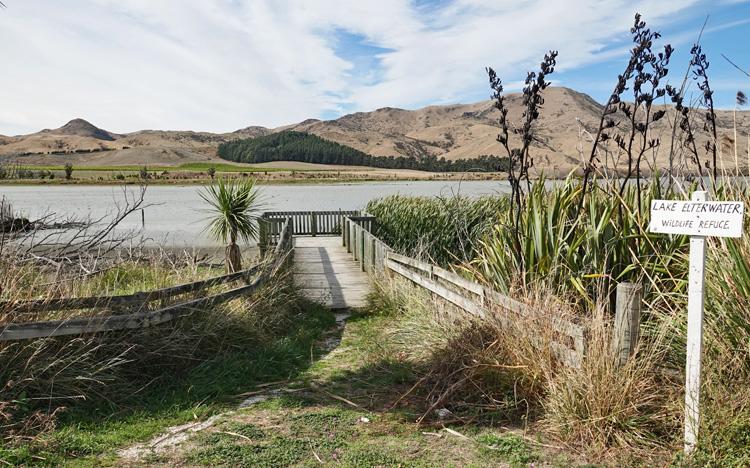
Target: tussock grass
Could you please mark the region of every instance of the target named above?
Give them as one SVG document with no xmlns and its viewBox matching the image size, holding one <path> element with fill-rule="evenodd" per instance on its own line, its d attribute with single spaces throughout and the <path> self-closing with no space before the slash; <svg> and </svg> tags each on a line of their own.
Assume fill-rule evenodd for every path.
<svg viewBox="0 0 750 468">
<path fill-rule="evenodd" d="M 659 367 L 667 348 L 663 346 L 642 346 L 638 351 L 638 359 L 631 360 L 624 368 L 616 367 L 611 350 L 611 326 L 602 307 L 590 318 L 582 322 L 589 334 L 587 354 L 580 368 L 570 368 L 561 364 L 550 345 L 559 338 L 552 322 L 553 318 L 577 315 L 576 310 L 549 291 L 540 290 L 525 299 L 535 313 L 522 317 L 509 317 L 507 312 L 497 309 L 488 319 L 480 321 L 444 302 L 433 298 L 402 280 L 392 279 L 381 282 L 372 300 L 381 314 L 390 313 L 399 317 L 386 332 L 389 341 L 411 362 L 418 373 L 417 383 L 410 393 L 422 401 L 420 421 L 425 424 L 440 423 L 439 410 L 446 409 L 451 413 L 450 420 L 482 425 L 499 423 L 538 433 L 594 460 L 631 460 L 642 463 L 648 460 L 666 460 L 679 445 L 681 422 L 679 383 L 670 376 L 661 372 Z"/>
</svg>

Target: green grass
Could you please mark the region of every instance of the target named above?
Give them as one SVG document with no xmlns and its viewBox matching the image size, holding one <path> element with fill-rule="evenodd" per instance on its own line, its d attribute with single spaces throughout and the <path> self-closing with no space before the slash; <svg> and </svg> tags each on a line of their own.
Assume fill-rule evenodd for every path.
<svg viewBox="0 0 750 468">
<path fill-rule="evenodd" d="M 510 464 L 513 466 L 525 466 L 538 460 L 539 456 L 535 451 L 530 448 L 528 443 L 520 437 L 514 434 L 506 434 L 500 435 L 490 433 L 481 435 L 477 438 L 478 442 L 482 444 L 482 452 L 488 456 Z"/>
<path fill-rule="evenodd" d="M 147 388 L 142 392 L 113 406 L 103 402 L 73 408 L 63 413 L 55 430 L 40 435 L 30 443 L 0 447 L 0 460 L 15 465 L 55 465 L 66 463 L 99 465 L 114 460 L 115 449 L 124 445 L 146 440 L 162 432 L 166 427 L 204 418 L 234 408 L 238 402 L 236 395 L 251 390 L 258 384 L 292 377 L 310 364 L 311 348 L 324 330 L 332 326 L 334 320 L 330 311 L 311 304 L 309 308 L 299 315 L 284 332 L 258 343 L 255 348 L 240 348 L 219 355 L 199 365 L 183 375 Z"/>
<path fill-rule="evenodd" d="M 358 312 L 348 320 L 340 344 L 333 353 L 315 363 L 299 375 L 293 387 L 302 391 L 272 398 L 234 414 L 223 417 L 222 421 L 197 437 L 185 453 L 149 460 L 155 463 L 215 466 L 333 466 L 356 467 L 400 466 L 429 467 L 457 466 L 485 467 L 507 463 L 513 466 L 525 466 L 544 458 L 522 438 L 512 433 L 498 434 L 497 430 L 485 425 L 453 426 L 463 437 L 446 432 L 440 425 L 421 427 L 413 422 L 422 413 L 419 398 L 406 397 L 394 408 L 390 407 L 417 381 L 419 364 L 403 359 L 403 343 L 392 340 L 392 330 L 404 325 L 405 318 L 394 314 Z M 352 401 L 356 407 L 343 402 L 332 395 Z"/>
<path fill-rule="evenodd" d="M 478 198 L 471 198 L 463 196 L 419 197 L 414 196 L 392 195 L 370 201 L 366 208 L 367 212 L 378 218 L 377 235 L 392 248 L 407 255 L 426 258 L 439 265 L 470 261 L 474 257 L 476 245 L 487 236 L 508 205 L 506 196 L 485 196 Z"/>
<path fill-rule="evenodd" d="M 290 172 L 292 169 L 276 168 L 268 168 L 249 165 L 218 163 L 208 163 L 197 162 L 193 163 L 187 163 L 176 166 L 152 165 L 146 165 L 148 172 L 206 172 L 210 167 L 214 167 L 217 172 L 238 173 L 245 172 L 249 173 L 258 172 Z M 138 172 L 144 167 L 141 165 L 119 165 L 115 166 L 101 165 L 74 165 L 74 178 L 77 171 L 104 172 Z M 57 171 L 64 171 L 64 165 L 22 165 L 21 169 L 36 171 L 42 170 Z"/>
</svg>

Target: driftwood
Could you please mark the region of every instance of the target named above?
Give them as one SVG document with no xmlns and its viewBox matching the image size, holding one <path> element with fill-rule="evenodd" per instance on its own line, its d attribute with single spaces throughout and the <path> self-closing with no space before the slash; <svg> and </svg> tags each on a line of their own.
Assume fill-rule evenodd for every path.
<svg viewBox="0 0 750 468">
<path fill-rule="evenodd" d="M 12 245 L 14 255 L 24 259 L 56 266 L 80 267 L 85 270 L 84 263 L 93 258 L 99 258 L 111 254 L 137 237 L 137 232 L 115 234 L 116 228 L 130 215 L 149 206 L 145 202 L 147 186 L 143 185 L 134 193 L 129 193 L 127 188 L 123 187 L 123 201 L 115 201 L 115 213 L 95 219 L 60 218 L 53 213 L 36 220 L 15 219 L 11 213 L 10 225 L 13 229 L 0 229 L 0 253 Z"/>
</svg>

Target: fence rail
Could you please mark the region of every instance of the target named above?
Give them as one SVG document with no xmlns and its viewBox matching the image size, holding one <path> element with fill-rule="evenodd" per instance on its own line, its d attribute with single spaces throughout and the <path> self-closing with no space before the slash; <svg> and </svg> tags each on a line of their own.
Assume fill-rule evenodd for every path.
<svg viewBox="0 0 750 468">
<path fill-rule="evenodd" d="M 7 341 L 94 333 L 118 330 L 145 328 L 186 316 L 196 311 L 221 304 L 235 298 L 254 292 L 276 275 L 280 268 L 288 262 L 293 248 L 291 219 L 287 218 L 282 224 L 278 241 L 271 255 L 260 264 L 244 271 L 156 291 L 127 296 L 114 296 L 106 298 L 60 298 L 55 301 L 44 300 L 47 304 L 57 305 L 48 309 L 62 310 L 95 307 L 89 301 L 106 299 L 124 304 L 134 301 L 143 305 L 144 297 L 150 300 L 168 297 L 189 292 L 200 291 L 208 287 L 256 275 L 248 284 L 219 293 L 208 296 L 190 300 L 151 311 L 139 311 L 134 313 L 59 320 L 8 324 L 0 329 L 0 341 Z M 29 301 L 21 305 L 29 308 L 35 301 Z"/>
<path fill-rule="evenodd" d="M 467 312 L 482 319 L 487 319 L 491 314 L 505 324 L 512 320 L 536 315 L 532 307 L 501 294 L 487 287 L 440 267 L 393 252 L 391 248 L 371 233 L 376 221 L 373 216 L 353 216 L 346 219 L 342 235 L 344 245 L 347 249 L 360 264 L 363 271 L 371 272 L 394 272 Z M 585 350 L 584 328 L 567 320 L 554 318 L 550 321 L 558 336 L 549 345 L 562 363 L 571 367 L 580 367 Z M 540 340 L 538 345 L 543 346 Z"/>
<path fill-rule="evenodd" d="M 274 245 L 278 242 L 281 226 L 286 219 L 292 219 L 293 235 L 340 235 L 345 218 L 349 216 L 359 216 L 361 212 L 353 210 L 345 211 L 339 210 L 337 211 L 285 211 L 267 212 L 263 214 L 260 225 L 260 235 L 259 244 L 264 245 Z"/>
<path fill-rule="evenodd" d="M 387 254 L 393 250 L 390 247 L 372 234 L 371 231 L 374 228 L 375 218 L 371 216 L 350 216 L 345 219 L 342 232 L 342 242 L 348 253 L 352 254 L 355 260 L 359 262 L 361 270 L 368 272 L 379 272 L 383 271 Z"/>
<path fill-rule="evenodd" d="M 252 277 L 258 272 L 260 266 L 256 265 L 248 269 L 203 280 L 146 292 L 139 292 L 127 295 L 78 297 L 72 298 L 52 298 L 15 301 L 0 301 L 0 311 L 8 311 L 14 314 L 26 314 L 46 311 L 88 309 L 93 308 L 129 308 L 143 305 L 156 300 L 166 300 L 183 294 L 190 293 L 231 282 Z"/>
</svg>

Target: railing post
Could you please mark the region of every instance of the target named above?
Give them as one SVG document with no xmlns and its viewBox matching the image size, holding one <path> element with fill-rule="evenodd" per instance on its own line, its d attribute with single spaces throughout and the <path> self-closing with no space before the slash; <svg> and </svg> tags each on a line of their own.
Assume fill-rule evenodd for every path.
<svg viewBox="0 0 750 468">
<path fill-rule="evenodd" d="M 363 228 L 361 235 L 360 246 L 361 244 L 361 255 L 360 257 L 361 271 L 365 272 L 366 271 L 365 264 L 365 256 L 366 258 L 365 249 L 365 238 L 364 234 L 365 232 Z"/>
<path fill-rule="evenodd" d="M 360 246 L 358 235 L 359 232 L 358 225 L 354 224 L 353 227 L 354 231 L 353 236 L 353 256 L 355 260 L 359 260 L 359 244 Z"/>
<path fill-rule="evenodd" d="M 268 246 L 268 234 L 267 230 L 268 226 L 267 227 L 267 222 L 264 215 L 259 221 L 259 248 L 261 257 L 265 256 Z"/>
<path fill-rule="evenodd" d="M 348 220 L 347 221 L 347 252 L 351 254 L 353 249 L 352 234 L 352 224 L 350 219 Z"/>
<path fill-rule="evenodd" d="M 349 224 L 348 220 L 342 218 L 341 223 L 341 235 L 344 239 L 344 247 L 346 247 L 346 253 L 350 253 L 349 246 Z"/>
<path fill-rule="evenodd" d="M 311 234 L 314 238 L 315 237 L 317 233 L 317 218 L 315 213 L 311 211 L 310 216 L 310 222 Z"/>
<path fill-rule="evenodd" d="M 371 272 L 375 273 L 376 269 L 376 238 L 372 235 L 371 242 Z"/>
<path fill-rule="evenodd" d="M 624 282 L 617 285 L 616 294 L 616 309 L 612 349 L 615 360 L 615 364 L 619 367 L 624 366 L 628 359 L 634 352 L 638 342 L 640 331 L 640 322 L 642 294 L 642 287 L 638 284 L 628 283 Z"/>
</svg>

